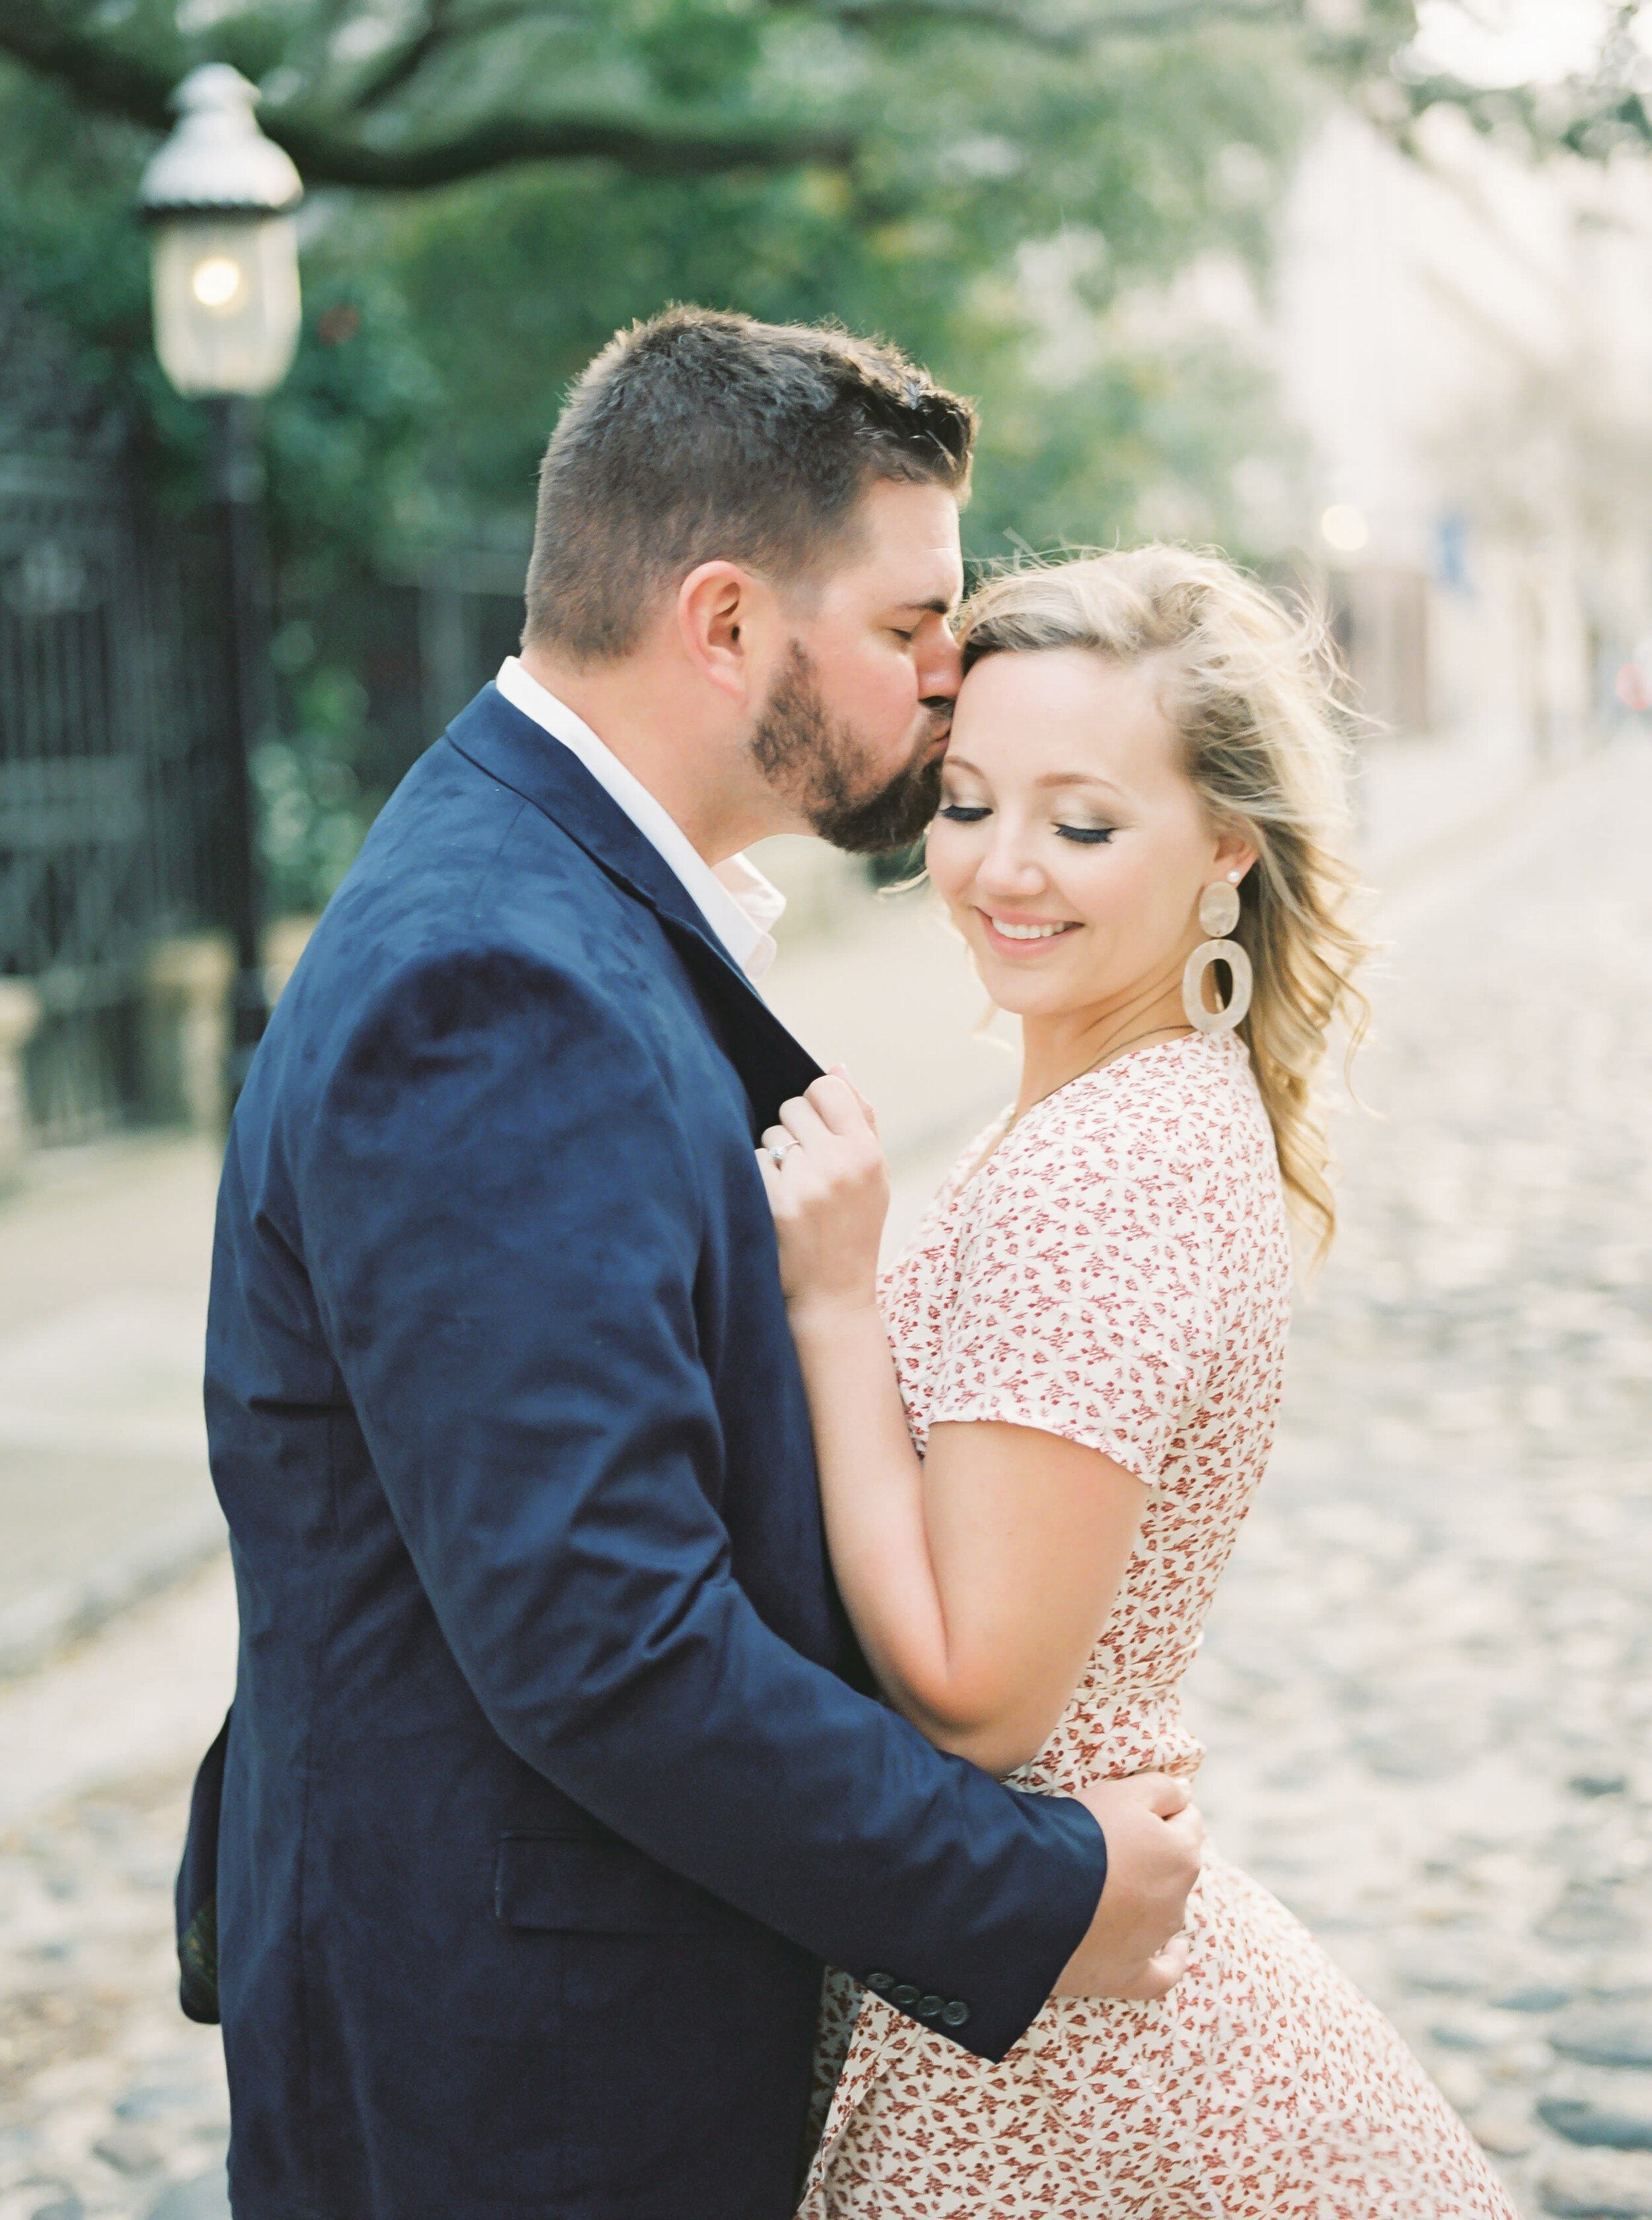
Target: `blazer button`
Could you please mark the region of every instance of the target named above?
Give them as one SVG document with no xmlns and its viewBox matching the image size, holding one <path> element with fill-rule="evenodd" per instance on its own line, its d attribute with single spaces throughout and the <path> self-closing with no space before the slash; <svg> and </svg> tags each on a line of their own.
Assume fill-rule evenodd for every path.
<svg viewBox="0 0 1652 2220">
<path fill-rule="evenodd" d="M 914 2009 L 919 2016 L 932 2019 L 939 2016 L 943 2009 L 944 2001 L 938 1994 L 926 1994 L 919 2001 Z"/>
<path fill-rule="evenodd" d="M 920 1995 L 918 1989 L 913 1985 L 903 1983 L 894 1988 L 890 1994 L 891 2000 L 895 2005 L 908 2009 L 916 2003 Z"/>
<path fill-rule="evenodd" d="M 894 1977 L 888 1971 L 879 1969 L 870 1970 L 865 1978 L 864 1986 L 874 1992 L 882 1992 L 888 1991 L 894 1984 Z"/>
<path fill-rule="evenodd" d="M 943 2024 L 950 2027 L 958 2027 L 965 2024 L 970 2016 L 968 2005 L 961 2000 L 951 2000 L 945 2003 L 940 2015 Z"/>
</svg>

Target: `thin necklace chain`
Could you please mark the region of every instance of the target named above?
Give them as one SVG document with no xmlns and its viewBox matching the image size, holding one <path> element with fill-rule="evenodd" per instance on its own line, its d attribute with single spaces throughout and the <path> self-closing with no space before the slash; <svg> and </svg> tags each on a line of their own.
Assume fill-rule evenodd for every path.
<svg viewBox="0 0 1652 2220">
<path fill-rule="evenodd" d="M 1131 1048 L 1161 1033 L 1188 1035 L 1194 1030 L 1189 1026 L 1169 1023 L 1142 1032 L 1122 1042 L 1108 1044 L 1092 1062 L 1038 1097 L 1011 1121 L 1013 1125 L 1067 1086 L 1088 1075 Z"/>
</svg>

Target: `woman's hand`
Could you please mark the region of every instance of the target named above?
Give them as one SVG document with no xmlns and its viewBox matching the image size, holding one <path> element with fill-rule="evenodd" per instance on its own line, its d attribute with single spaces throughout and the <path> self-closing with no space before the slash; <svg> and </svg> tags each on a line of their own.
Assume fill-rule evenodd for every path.
<svg viewBox="0 0 1652 2220">
<path fill-rule="evenodd" d="M 890 1701 L 931 1740 L 990 1771 L 1013 1770 L 1040 1749 L 1091 1657 L 1135 1543 L 1148 1488 L 1097 1450 L 1025 1426 L 975 1419 L 936 1425 L 922 1459 L 915 1450 L 887 1334 L 876 1306 L 876 1259 L 888 1200 L 887 1169 L 869 1111 L 840 1070 L 785 1104 L 757 1158 L 776 1224 L 782 1284 L 813 1425 L 828 1544 L 839 1588 L 869 1662 Z M 1168 1824 L 1173 1804 L 1140 1820 L 1140 1886 L 1131 1882 L 1129 1842 L 1120 1849 L 1120 1880 L 1093 1943 L 1071 1968 L 1074 1991 L 1155 1996 L 1175 1977 L 1175 1945 L 1156 1949 L 1181 1912 L 1155 1927 L 1166 1895 L 1165 1866 L 1184 1896 L 1192 1874 L 1171 1855 L 1181 1830 Z M 1125 1835 L 1141 1788 L 1107 1790 L 1124 1800 Z"/>
<path fill-rule="evenodd" d="M 888 1200 L 888 1169 L 869 1107 L 839 1068 L 813 1083 L 804 1096 L 790 1099 L 781 1108 L 779 1124 L 766 1130 L 757 1157 L 776 1222 L 783 1292 L 795 1319 L 800 1312 L 853 1310 L 875 1305 L 877 1259 Z"/>
</svg>

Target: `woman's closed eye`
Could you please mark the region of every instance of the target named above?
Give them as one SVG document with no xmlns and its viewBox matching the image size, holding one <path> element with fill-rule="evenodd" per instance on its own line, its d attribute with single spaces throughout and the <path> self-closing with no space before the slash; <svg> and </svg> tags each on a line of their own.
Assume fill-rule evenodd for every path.
<svg viewBox="0 0 1652 2220">
<path fill-rule="evenodd" d="M 1114 836 L 1117 828 L 1110 826 L 1075 826 L 1057 822 L 1051 827 L 1057 835 L 1078 845 L 1096 845 L 1108 844 Z M 941 819 L 958 824 L 976 824 L 993 814 L 987 805 L 951 801 L 942 803 L 937 813 Z"/>
</svg>

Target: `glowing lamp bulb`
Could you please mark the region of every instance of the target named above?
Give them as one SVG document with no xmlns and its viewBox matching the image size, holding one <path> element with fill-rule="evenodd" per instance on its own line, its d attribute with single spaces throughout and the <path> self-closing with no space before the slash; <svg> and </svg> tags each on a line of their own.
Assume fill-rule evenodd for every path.
<svg viewBox="0 0 1652 2220">
<path fill-rule="evenodd" d="M 243 287 L 243 274 L 239 264 L 229 257 L 219 255 L 207 258 L 197 265 L 192 275 L 191 290 L 196 299 L 206 309 L 221 311 L 232 306 Z"/>
</svg>

